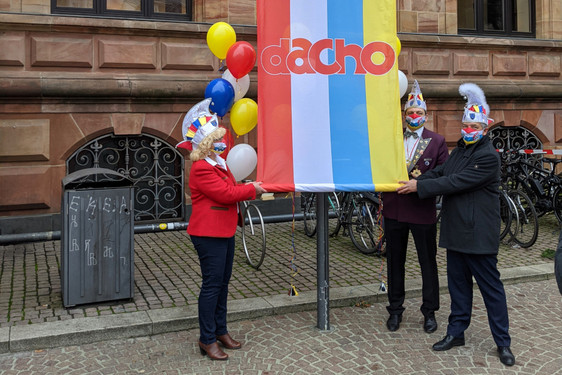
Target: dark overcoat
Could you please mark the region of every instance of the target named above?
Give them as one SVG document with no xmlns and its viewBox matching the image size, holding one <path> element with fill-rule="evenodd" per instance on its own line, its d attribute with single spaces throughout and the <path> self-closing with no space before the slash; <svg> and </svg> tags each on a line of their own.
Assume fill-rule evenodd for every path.
<svg viewBox="0 0 562 375">
<path fill-rule="evenodd" d="M 462 139 L 458 141 L 457 146 L 444 164 L 418 177 L 417 190 L 421 199 L 439 195 L 443 195 L 440 230 L 439 246 L 451 250 L 471 254 L 497 254 L 499 247 L 500 221 L 499 194 L 500 170 L 500 158 L 489 137 L 485 136 L 473 145 L 466 145 Z"/>
</svg>

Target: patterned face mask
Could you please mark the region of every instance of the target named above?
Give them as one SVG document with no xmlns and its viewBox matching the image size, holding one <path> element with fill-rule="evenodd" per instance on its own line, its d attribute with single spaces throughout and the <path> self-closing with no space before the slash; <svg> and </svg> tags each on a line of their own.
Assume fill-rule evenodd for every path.
<svg viewBox="0 0 562 375">
<path fill-rule="evenodd" d="M 213 152 L 218 155 L 222 154 L 226 149 L 226 144 L 223 142 L 214 142 L 213 145 Z"/>
<path fill-rule="evenodd" d="M 476 130 L 469 127 L 465 129 L 461 129 L 461 133 L 464 141 L 467 144 L 471 144 L 475 143 L 482 138 L 484 130 Z"/>
<path fill-rule="evenodd" d="M 423 126 L 426 120 L 426 117 L 415 114 L 412 114 L 405 117 L 405 121 L 406 121 L 408 127 L 412 130 L 416 130 Z"/>
</svg>

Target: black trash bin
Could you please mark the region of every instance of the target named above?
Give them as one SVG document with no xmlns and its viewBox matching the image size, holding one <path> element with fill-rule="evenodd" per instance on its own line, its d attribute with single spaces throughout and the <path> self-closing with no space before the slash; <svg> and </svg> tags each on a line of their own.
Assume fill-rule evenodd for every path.
<svg viewBox="0 0 562 375">
<path fill-rule="evenodd" d="M 63 192 L 61 214 L 62 219 L 61 242 L 61 284 L 64 306 L 69 307 L 77 305 L 132 298 L 134 291 L 134 210 L 133 202 L 134 190 L 132 181 L 121 174 L 111 170 L 102 168 L 89 168 L 69 174 L 62 181 Z"/>
</svg>

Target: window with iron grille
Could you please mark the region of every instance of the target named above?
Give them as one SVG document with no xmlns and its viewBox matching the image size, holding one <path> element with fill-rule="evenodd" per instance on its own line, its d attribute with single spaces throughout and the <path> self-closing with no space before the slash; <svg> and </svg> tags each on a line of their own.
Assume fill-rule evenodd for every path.
<svg viewBox="0 0 562 375">
<path fill-rule="evenodd" d="M 497 150 L 504 150 L 513 151 L 542 149 L 543 145 L 539 138 L 529 130 L 521 126 L 512 127 L 500 126 L 496 126 L 491 128 L 488 134 L 492 141 L 492 143 Z M 523 154 L 523 157 L 529 161 L 536 161 L 538 162 L 544 157 L 540 154 L 531 155 Z M 503 152 L 499 152 L 503 161 L 507 154 Z"/>
<path fill-rule="evenodd" d="M 135 192 L 135 222 L 155 222 L 184 220 L 184 158 L 174 147 L 151 135 L 129 136 L 118 136 L 110 134 L 99 137 L 83 146 L 71 155 L 67 162 L 67 174 L 87 168 L 107 168 L 122 174 L 132 180 Z"/>
<path fill-rule="evenodd" d="M 192 18 L 192 0 L 51 0 L 51 9 L 53 14 L 61 14 L 91 16 L 107 17 L 112 18 L 135 18 L 190 21 Z"/>
<path fill-rule="evenodd" d="M 457 0 L 458 34 L 465 34 L 495 36 L 502 36 L 525 37 L 534 38 L 536 34 L 535 9 L 535 0 Z"/>
</svg>

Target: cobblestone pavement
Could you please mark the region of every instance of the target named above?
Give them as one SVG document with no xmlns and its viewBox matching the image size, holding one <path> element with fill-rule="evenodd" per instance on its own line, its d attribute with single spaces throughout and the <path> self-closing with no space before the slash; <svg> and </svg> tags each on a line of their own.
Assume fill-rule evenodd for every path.
<svg viewBox="0 0 562 375">
<path fill-rule="evenodd" d="M 62 306 L 60 274 L 60 241 L 52 241 L 0 246 L 0 328 L 38 323 L 193 305 L 197 303 L 200 281 L 200 272 L 196 253 L 185 231 L 135 234 L 135 295 L 131 301 L 113 301 L 67 309 Z M 267 254 L 264 262 L 258 272 L 246 264 L 239 233 L 232 280 L 230 286 L 230 300 L 286 294 L 292 282 L 299 291 L 314 291 L 316 287 L 316 240 L 304 235 L 303 222 L 297 221 L 294 230 L 291 222 L 266 225 L 267 237 Z M 380 283 L 386 279 L 386 264 L 383 258 L 363 255 L 354 248 L 349 237 L 345 237 L 341 235 L 329 240 L 330 288 Z M 548 263 L 553 261 L 540 255 L 546 249 L 555 250 L 560 229 L 554 215 L 547 215 L 540 219 L 539 237 L 535 245 L 527 249 L 517 248 L 507 244 L 501 244 L 498 267 L 502 269 Z M 416 279 L 421 277 L 416 252 L 408 251 L 406 279 Z M 438 249 L 439 274 L 446 275 L 445 249 Z M 293 276 L 290 266 L 294 254 L 298 273 Z M 413 242 L 410 236 L 410 249 L 414 249 Z"/>
<path fill-rule="evenodd" d="M 438 330 L 429 336 L 422 329 L 422 317 L 418 309 L 419 299 L 406 299 L 404 318 L 399 331 L 390 333 L 385 326 L 386 312 L 384 303 L 377 303 L 370 306 L 336 308 L 331 310 L 329 331 L 320 331 L 314 327 L 316 319 L 315 312 L 301 312 L 229 323 L 231 335 L 245 342 L 242 350 L 229 350 L 230 359 L 225 362 L 215 362 L 201 356 L 197 347 L 198 329 L 130 339 L 113 340 L 91 344 L 27 352 L 0 354 L 0 369 L 3 375 L 44 374 L 248 374 L 486 374 L 562 374 L 562 300 L 554 279 L 516 284 L 506 286 L 511 325 L 512 349 L 516 357 L 516 366 L 506 368 L 500 363 L 489 329 L 483 303 L 479 291 L 475 293 L 472 323 L 466 333 L 466 345 L 443 352 L 433 352 L 430 346 L 445 335 L 449 301 L 447 294 L 442 296 L 442 309 L 437 312 Z"/>
</svg>

